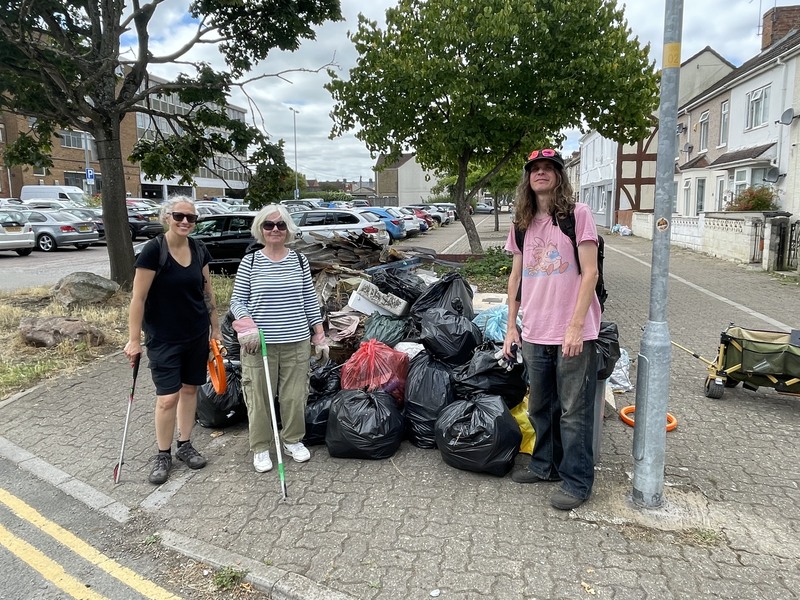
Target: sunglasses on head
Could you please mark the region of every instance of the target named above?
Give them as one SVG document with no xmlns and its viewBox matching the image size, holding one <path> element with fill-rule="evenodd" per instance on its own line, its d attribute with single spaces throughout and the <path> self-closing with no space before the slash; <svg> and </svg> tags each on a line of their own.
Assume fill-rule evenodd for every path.
<svg viewBox="0 0 800 600">
<path fill-rule="evenodd" d="M 272 231 L 276 226 L 279 231 L 287 231 L 287 223 L 283 221 L 274 222 L 270 221 L 265 221 L 261 224 L 261 228 L 266 231 Z"/>
<path fill-rule="evenodd" d="M 185 219 L 191 224 L 196 223 L 199 215 L 191 213 L 175 212 L 171 212 L 171 218 L 177 222 L 181 222 Z"/>
<path fill-rule="evenodd" d="M 528 160 L 533 160 L 539 157 L 549 158 L 557 155 L 557 151 L 550 149 L 544 149 L 540 150 L 535 150 L 529 155 Z"/>
</svg>

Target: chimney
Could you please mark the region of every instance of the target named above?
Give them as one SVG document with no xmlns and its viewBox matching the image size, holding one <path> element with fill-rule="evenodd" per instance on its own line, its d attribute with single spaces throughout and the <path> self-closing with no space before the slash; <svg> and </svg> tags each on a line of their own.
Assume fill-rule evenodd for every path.
<svg viewBox="0 0 800 600">
<path fill-rule="evenodd" d="M 765 50 L 784 37 L 791 31 L 800 27 L 800 6 L 775 7 L 767 11 L 763 17 L 761 51 Z"/>
</svg>

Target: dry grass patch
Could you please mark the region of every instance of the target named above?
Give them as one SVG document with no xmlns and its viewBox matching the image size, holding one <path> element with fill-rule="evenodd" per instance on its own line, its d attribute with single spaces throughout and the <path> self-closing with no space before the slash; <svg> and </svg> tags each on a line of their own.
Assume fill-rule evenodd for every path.
<svg viewBox="0 0 800 600">
<path fill-rule="evenodd" d="M 121 350 L 128 338 L 127 325 L 130 296 L 128 292 L 119 292 L 104 303 L 71 308 L 67 308 L 54 301 L 49 287 L 23 289 L 12 292 L 0 292 L 0 355 L 0 400 L 49 378 L 72 372 L 96 359 Z M 38 348 L 27 345 L 18 331 L 20 320 L 27 316 L 65 316 L 81 319 L 103 331 L 105 338 L 103 345 L 91 347 L 84 343 L 64 342 L 54 348 Z M 233 278 L 212 276 L 212 284 L 221 316 L 227 308 L 233 284 Z"/>
</svg>

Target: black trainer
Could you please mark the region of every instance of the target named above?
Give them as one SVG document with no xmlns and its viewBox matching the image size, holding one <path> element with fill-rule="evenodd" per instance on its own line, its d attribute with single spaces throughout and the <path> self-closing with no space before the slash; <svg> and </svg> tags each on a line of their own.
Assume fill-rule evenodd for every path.
<svg viewBox="0 0 800 600">
<path fill-rule="evenodd" d="M 531 483 L 544 482 L 549 480 L 542 478 L 535 474 L 527 468 L 519 469 L 513 472 L 511 477 L 514 482 L 519 483 Z"/>
<path fill-rule="evenodd" d="M 187 464 L 190 469 L 199 469 L 204 467 L 207 463 L 206 459 L 192 446 L 191 442 L 187 441 L 187 442 L 179 446 L 176 452 L 176 457 L 180 460 Z"/>
<path fill-rule="evenodd" d="M 149 476 L 149 482 L 156 485 L 161 485 L 167 481 L 172 464 L 172 456 L 168 453 L 160 452 L 153 457 L 153 467 Z"/>
<path fill-rule="evenodd" d="M 551 495 L 550 502 L 553 507 L 560 510 L 571 510 L 577 508 L 586 501 L 584 500 L 570 495 L 559 489 Z"/>
</svg>

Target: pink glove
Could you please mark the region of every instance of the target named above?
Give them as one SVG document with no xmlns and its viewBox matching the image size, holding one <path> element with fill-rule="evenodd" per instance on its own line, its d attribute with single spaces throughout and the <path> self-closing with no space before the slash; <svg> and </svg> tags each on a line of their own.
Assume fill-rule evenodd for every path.
<svg viewBox="0 0 800 600">
<path fill-rule="evenodd" d="M 241 351 L 250 354 L 256 354 L 259 350 L 261 345 L 259 331 L 253 319 L 249 317 L 245 317 L 233 321 L 232 326 L 237 333 L 237 337 L 241 347 Z"/>
</svg>

